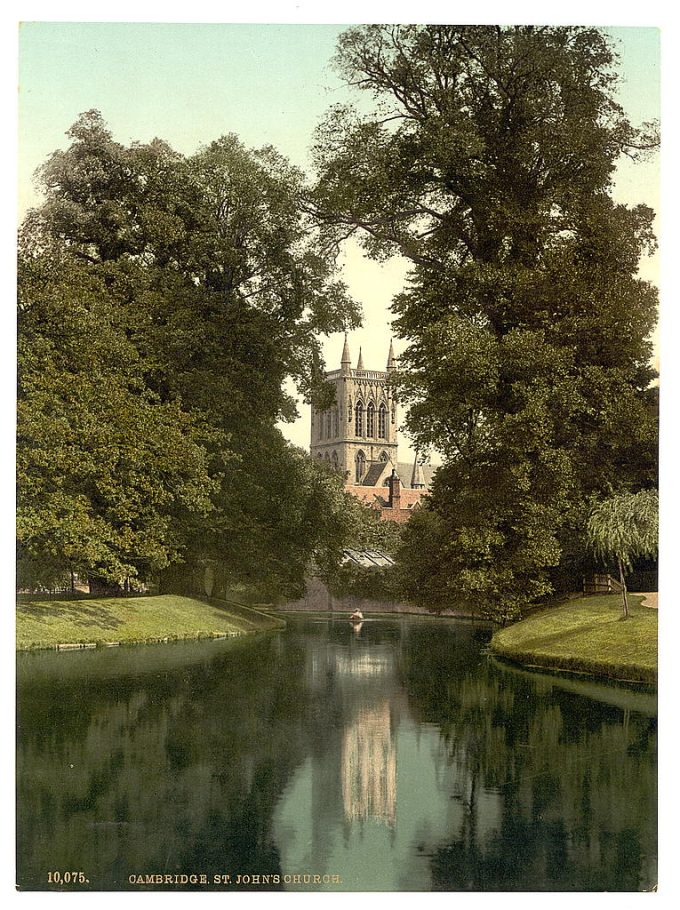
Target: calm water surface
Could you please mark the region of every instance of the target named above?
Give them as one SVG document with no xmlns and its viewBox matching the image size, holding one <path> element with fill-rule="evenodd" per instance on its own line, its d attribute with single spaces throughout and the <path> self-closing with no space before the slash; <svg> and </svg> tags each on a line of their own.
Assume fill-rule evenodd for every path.
<svg viewBox="0 0 680 910">
<path fill-rule="evenodd" d="M 133 647 L 92 652 L 19 654 L 18 661 L 18 881 L 24 889 L 49 889 L 49 871 L 82 871 L 89 882 L 77 889 L 140 890 L 130 875 L 205 874 L 208 884 L 199 888 L 289 890 L 647 890 L 656 882 L 656 707 L 654 695 L 613 686 L 527 673 L 497 663 L 487 653 L 489 632 L 462 622 L 396 618 L 367 621 L 356 631 L 345 621 L 292 620 L 286 633 L 228 641 Z M 318 884 L 294 877 L 319 875 Z M 265 885 L 251 878 L 270 875 Z"/>
</svg>

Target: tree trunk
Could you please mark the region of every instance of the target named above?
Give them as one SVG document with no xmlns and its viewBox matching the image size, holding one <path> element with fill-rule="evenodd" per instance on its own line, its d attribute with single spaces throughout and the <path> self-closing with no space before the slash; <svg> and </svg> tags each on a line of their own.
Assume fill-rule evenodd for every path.
<svg viewBox="0 0 680 910">
<path fill-rule="evenodd" d="M 627 619 L 629 615 L 629 610 L 627 594 L 627 589 L 625 581 L 622 561 L 620 557 L 617 557 L 620 577 L 620 582 L 622 587 L 623 609 L 623 619 Z"/>
</svg>

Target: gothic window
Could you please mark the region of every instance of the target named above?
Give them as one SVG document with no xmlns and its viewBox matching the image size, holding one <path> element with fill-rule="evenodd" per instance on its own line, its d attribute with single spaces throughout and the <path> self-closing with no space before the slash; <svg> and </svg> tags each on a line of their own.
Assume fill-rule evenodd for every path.
<svg viewBox="0 0 680 910">
<path fill-rule="evenodd" d="M 356 473 L 356 482 L 360 483 L 364 475 L 365 471 L 365 454 L 360 450 L 357 454 L 355 459 Z"/>
<path fill-rule="evenodd" d="M 339 435 L 339 411 L 336 407 L 333 411 L 334 435 L 337 438 Z"/>
<path fill-rule="evenodd" d="M 333 468 L 337 471 L 339 466 L 338 460 L 338 456 L 336 451 L 333 451 L 331 460 Z"/>
<path fill-rule="evenodd" d="M 367 406 L 366 419 L 366 435 L 369 437 L 374 437 L 375 433 L 375 418 L 374 420 L 375 410 L 374 405 L 371 401 Z"/>
<path fill-rule="evenodd" d="M 358 401 L 355 410 L 355 436 L 363 436 L 363 405 L 361 401 Z"/>
<path fill-rule="evenodd" d="M 386 452 L 382 451 L 380 455 L 379 460 L 382 462 L 387 462 L 388 460 L 388 456 Z"/>
<path fill-rule="evenodd" d="M 351 398 L 350 397 L 348 404 L 348 423 L 352 423 L 353 410 Z"/>
<path fill-rule="evenodd" d="M 326 432 L 327 438 L 331 438 L 332 432 L 332 415 L 330 409 L 326 415 Z"/>
<path fill-rule="evenodd" d="M 381 438 L 386 438 L 386 409 L 384 403 L 381 403 L 379 407 L 378 416 L 378 436 Z"/>
</svg>

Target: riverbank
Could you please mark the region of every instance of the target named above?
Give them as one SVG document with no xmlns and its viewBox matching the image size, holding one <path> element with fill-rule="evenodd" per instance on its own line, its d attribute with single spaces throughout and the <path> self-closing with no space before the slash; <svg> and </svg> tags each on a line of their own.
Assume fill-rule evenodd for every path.
<svg viewBox="0 0 680 910">
<path fill-rule="evenodd" d="M 247 607 L 222 601 L 210 603 L 193 598 L 173 595 L 161 595 L 128 598 L 44 599 L 21 600 L 16 606 L 16 648 L 22 650 L 67 647 L 92 647 L 125 644 L 226 637 L 285 628 L 284 620 Z"/>
<path fill-rule="evenodd" d="M 618 680 L 655 684 L 657 680 L 657 652 L 658 612 L 641 605 L 642 595 L 629 595 L 630 615 L 626 621 L 621 620 L 621 595 L 603 595 L 579 598 L 540 611 L 523 620 L 495 633 L 491 642 L 491 649 L 494 654 L 527 666 L 581 673 Z"/>
</svg>

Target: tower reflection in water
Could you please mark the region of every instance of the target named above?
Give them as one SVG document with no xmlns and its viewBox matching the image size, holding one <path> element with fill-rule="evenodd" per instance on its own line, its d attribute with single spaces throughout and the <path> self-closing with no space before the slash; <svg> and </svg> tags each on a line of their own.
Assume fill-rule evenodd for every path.
<svg viewBox="0 0 680 910">
<path fill-rule="evenodd" d="M 392 727 L 391 700 L 386 697 L 376 699 L 376 692 L 381 690 L 380 682 L 389 684 L 394 678 L 394 651 L 376 647 L 370 648 L 365 640 L 357 640 L 354 647 L 346 651 L 336 649 L 333 654 L 335 677 L 341 683 L 350 684 L 355 698 L 355 710 L 342 735 L 341 762 L 342 800 L 346 821 L 377 819 L 393 827 L 396 817 L 396 799 L 397 759 Z M 353 627 L 356 640 L 361 638 L 362 623 Z M 362 695 L 370 700 L 363 704 Z"/>
<path fill-rule="evenodd" d="M 396 750 L 392 736 L 389 701 L 385 700 L 377 705 L 362 708 L 353 722 L 343 734 L 341 764 L 343 805 L 346 819 L 350 821 L 371 818 L 382 820 L 391 826 L 396 822 L 396 779 L 397 763 Z"/>
<path fill-rule="evenodd" d="M 312 652 L 307 675 L 308 683 L 316 692 L 333 690 L 333 700 L 339 708 L 333 726 L 329 727 L 324 758 L 316 764 L 317 781 L 320 770 L 324 786 L 313 788 L 316 794 L 323 792 L 325 802 L 334 791 L 341 800 L 341 815 L 336 813 L 336 821 L 343 816 L 345 831 L 353 822 L 376 821 L 393 828 L 396 820 L 397 798 L 397 731 L 402 707 L 403 693 L 397 677 L 395 650 L 389 642 L 376 642 L 355 628 L 350 636 L 321 643 L 319 649 Z"/>
</svg>

